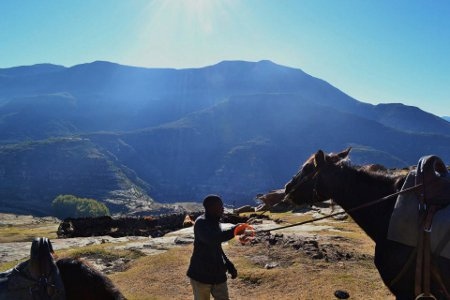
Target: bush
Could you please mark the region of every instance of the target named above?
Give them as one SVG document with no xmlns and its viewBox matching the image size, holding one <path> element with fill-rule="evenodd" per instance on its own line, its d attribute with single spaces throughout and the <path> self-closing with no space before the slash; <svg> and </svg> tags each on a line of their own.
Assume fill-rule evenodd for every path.
<svg viewBox="0 0 450 300">
<path fill-rule="evenodd" d="M 93 199 L 81 198 L 71 195 L 59 195 L 53 200 L 52 205 L 53 210 L 56 217 L 63 219 L 70 217 L 78 218 L 79 217 L 90 217 L 109 216 L 110 214 L 109 210 L 104 204 L 97 201 Z"/>
</svg>

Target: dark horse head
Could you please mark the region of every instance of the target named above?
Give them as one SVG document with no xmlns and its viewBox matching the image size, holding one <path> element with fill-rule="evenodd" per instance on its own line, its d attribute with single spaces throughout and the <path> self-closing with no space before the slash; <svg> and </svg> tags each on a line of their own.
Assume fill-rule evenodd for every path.
<svg viewBox="0 0 450 300">
<path fill-rule="evenodd" d="M 290 200 L 296 204 L 300 205 L 305 204 L 310 204 L 317 201 L 324 201 L 331 198 L 331 192 L 323 183 L 331 178 L 334 172 L 332 167 L 344 161 L 347 157 L 351 149 L 351 147 L 337 154 L 326 154 L 321 150 L 319 150 L 308 159 L 302 166 L 297 174 L 293 177 L 291 181 L 286 184 L 285 189 L 286 199 Z"/>
</svg>

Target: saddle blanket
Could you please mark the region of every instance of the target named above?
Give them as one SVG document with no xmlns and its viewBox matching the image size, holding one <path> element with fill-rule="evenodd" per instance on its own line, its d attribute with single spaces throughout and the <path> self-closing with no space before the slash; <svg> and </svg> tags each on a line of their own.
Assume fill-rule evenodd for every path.
<svg viewBox="0 0 450 300">
<path fill-rule="evenodd" d="M 391 218 L 388 231 L 388 239 L 394 241 L 410 246 L 416 247 L 418 242 L 419 226 L 419 213 L 418 209 L 419 205 L 419 200 L 413 191 L 398 196 Z M 448 206 L 436 212 L 432 221 L 431 236 L 431 245 L 432 253 L 437 256 L 441 256 L 450 259 L 450 204 Z M 402 188 L 402 190 L 415 185 L 415 171 L 409 173 Z"/>
</svg>

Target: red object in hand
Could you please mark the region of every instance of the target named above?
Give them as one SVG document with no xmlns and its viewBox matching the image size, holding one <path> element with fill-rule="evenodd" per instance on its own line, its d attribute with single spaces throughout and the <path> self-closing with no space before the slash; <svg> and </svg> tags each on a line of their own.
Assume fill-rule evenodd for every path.
<svg viewBox="0 0 450 300">
<path fill-rule="evenodd" d="M 234 232 L 235 237 L 242 243 L 240 244 L 245 244 L 249 242 L 254 238 L 255 234 L 255 230 L 251 225 L 244 223 L 245 224 L 241 224 L 235 227 Z"/>
</svg>

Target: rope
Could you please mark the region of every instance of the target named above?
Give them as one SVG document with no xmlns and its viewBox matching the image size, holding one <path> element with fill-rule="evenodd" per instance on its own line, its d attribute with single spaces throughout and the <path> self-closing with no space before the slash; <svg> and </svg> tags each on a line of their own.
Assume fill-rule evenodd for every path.
<svg viewBox="0 0 450 300">
<path fill-rule="evenodd" d="M 414 186 L 386 196 L 367 203 L 361 205 L 353 208 L 346 211 L 339 212 L 322 217 L 321 217 L 314 219 L 296 223 L 284 226 L 272 228 L 271 229 L 259 230 L 258 233 L 262 233 L 267 232 L 284 229 L 288 228 L 302 225 L 310 223 L 329 218 L 339 215 L 352 212 L 371 206 L 387 200 L 395 196 L 405 193 L 410 192 L 422 186 L 424 184 L 418 184 Z"/>
</svg>

